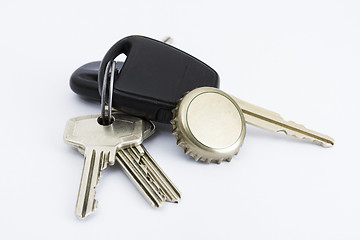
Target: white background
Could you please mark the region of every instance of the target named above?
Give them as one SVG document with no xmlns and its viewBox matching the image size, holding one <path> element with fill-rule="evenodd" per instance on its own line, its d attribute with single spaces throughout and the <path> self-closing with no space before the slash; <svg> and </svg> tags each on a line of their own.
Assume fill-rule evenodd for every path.
<svg viewBox="0 0 360 240">
<path fill-rule="evenodd" d="M 0 8 L 1 130 L 2 148 L 0 183 L 0 239 L 250 239 L 360 239 L 360 160 L 358 151 L 360 88 L 360 5 L 359 1 L 306 0 L 302 1 L 177 1 L 127 1 L 2 1 Z M 100 112 L 100 106 L 81 99 L 69 89 L 69 77 L 75 69 L 88 62 L 102 59 L 107 50 L 118 40 L 133 33 L 161 40 L 166 36 L 174 37 L 173 45 L 204 61 L 215 69 L 221 77 L 221 89 L 247 101 L 281 113 L 283 117 L 303 124 L 309 128 L 332 136 L 336 142 L 333 148 L 327 149 L 280 134 L 274 134 L 249 126 L 243 147 L 231 163 L 213 164 L 200 164 L 185 156 L 170 132 L 171 126 L 158 124 L 156 134 L 145 142 L 145 146 L 182 193 L 182 201 L 178 204 L 167 203 L 159 209 L 153 209 L 145 200 L 117 165 L 105 170 L 97 190 L 98 210 L 84 221 L 80 221 L 73 215 L 84 157 L 64 143 L 62 137 L 67 118 Z"/>
</svg>

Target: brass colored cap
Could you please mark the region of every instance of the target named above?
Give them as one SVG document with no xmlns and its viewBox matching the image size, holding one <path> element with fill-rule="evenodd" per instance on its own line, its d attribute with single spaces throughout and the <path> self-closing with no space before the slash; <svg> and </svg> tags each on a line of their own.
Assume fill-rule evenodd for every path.
<svg viewBox="0 0 360 240">
<path fill-rule="evenodd" d="M 207 163 L 212 162 L 220 163 L 224 160 L 229 161 L 237 154 L 243 142 L 246 132 L 245 119 L 242 111 L 239 106 L 231 96 L 218 89 L 209 87 L 201 87 L 193 90 L 186 94 L 183 98 L 179 100 L 175 109 L 173 109 L 173 119 L 170 121 L 173 126 L 173 133 L 177 140 L 177 144 L 184 149 L 184 152 L 194 158 L 196 161 L 201 160 Z"/>
</svg>

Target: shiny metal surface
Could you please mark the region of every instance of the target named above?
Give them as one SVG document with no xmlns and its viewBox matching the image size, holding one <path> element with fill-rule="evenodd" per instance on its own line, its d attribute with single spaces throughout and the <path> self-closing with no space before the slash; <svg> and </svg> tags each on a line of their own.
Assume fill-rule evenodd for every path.
<svg viewBox="0 0 360 240">
<path fill-rule="evenodd" d="M 274 132 L 283 132 L 288 135 L 293 136 L 300 139 L 304 139 L 320 145 L 324 147 L 332 147 L 334 144 L 334 139 L 324 134 L 322 134 L 306 128 L 302 125 L 289 121 L 285 121 L 279 114 L 265 109 L 246 102 L 235 97 L 233 97 L 237 103 L 241 108 L 244 114 L 246 122 L 255 126 Z"/>
<path fill-rule="evenodd" d="M 114 122 L 109 125 L 102 125 L 98 123 L 99 115 L 91 115 L 70 119 L 67 123 L 64 135 L 65 142 L 79 149 L 84 155 L 84 163 L 75 212 L 76 216 L 82 219 L 94 212 L 97 206 L 97 202 L 95 199 L 95 188 L 101 175 L 101 171 L 106 168 L 108 164 L 113 165 L 115 161 L 116 153 L 119 149 L 133 146 L 141 144 L 144 139 L 148 137 L 154 132 L 155 128 L 151 122 L 135 117 L 118 113 L 114 113 Z"/>
<path fill-rule="evenodd" d="M 230 161 L 233 155 L 237 154 L 243 142 L 246 132 L 244 116 L 239 106 L 230 96 L 216 88 L 203 87 L 194 90 L 185 95 L 179 102 L 178 106 L 173 111 L 174 117 L 171 122 L 173 126 L 173 134 L 176 136 L 178 145 L 182 147 L 185 153 L 191 156 L 196 160 L 208 162 L 215 162 L 219 163 L 224 160 Z"/>
<path fill-rule="evenodd" d="M 117 154 L 117 160 L 125 172 L 128 176 L 133 182 L 149 203 L 156 208 L 161 206 L 165 201 L 178 203 L 180 201 L 181 195 L 179 191 L 154 160 L 142 144 L 136 146 L 125 149 L 121 149 Z"/>
</svg>

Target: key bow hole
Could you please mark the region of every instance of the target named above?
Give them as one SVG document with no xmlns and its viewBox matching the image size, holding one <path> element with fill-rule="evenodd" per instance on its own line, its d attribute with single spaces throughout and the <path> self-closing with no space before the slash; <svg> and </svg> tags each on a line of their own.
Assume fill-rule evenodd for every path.
<svg viewBox="0 0 360 240">
<path fill-rule="evenodd" d="M 106 126 L 110 125 L 114 123 L 115 119 L 113 116 L 111 118 L 105 117 L 107 118 L 104 118 L 100 116 L 99 118 L 98 116 L 97 122 L 101 125 Z"/>
</svg>

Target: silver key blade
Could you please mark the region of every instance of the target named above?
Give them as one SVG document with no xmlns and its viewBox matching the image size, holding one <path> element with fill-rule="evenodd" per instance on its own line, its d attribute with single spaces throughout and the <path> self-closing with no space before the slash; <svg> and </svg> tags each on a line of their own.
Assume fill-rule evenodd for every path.
<svg viewBox="0 0 360 240">
<path fill-rule="evenodd" d="M 181 198 L 181 195 L 179 191 L 158 165 L 147 151 L 142 144 L 137 146 L 124 149 L 120 150 L 117 154 L 117 160 L 120 164 L 124 171 L 137 187 L 139 190 L 149 202 L 151 204 L 155 207 L 159 207 L 166 201 L 173 202 L 177 203 Z"/>
<path fill-rule="evenodd" d="M 114 122 L 110 125 L 104 126 L 98 123 L 99 115 L 91 115 L 70 119 L 66 126 L 64 137 L 64 141 L 75 147 L 84 154 L 85 158 L 76 206 L 76 215 L 80 218 L 84 218 L 95 210 L 97 206 L 97 202 L 95 199 L 95 187 L 97 186 L 102 170 L 106 168 L 107 164 L 113 165 L 115 161 L 116 151 L 121 148 L 125 148 L 139 144 L 153 133 L 155 128 L 151 122 L 145 121 L 139 118 L 119 113 L 114 113 Z"/>
<path fill-rule="evenodd" d="M 284 132 L 289 135 L 302 139 L 306 139 L 311 141 L 324 147 L 332 147 L 334 144 L 334 140 L 330 137 L 326 135 L 310 130 L 306 128 L 302 125 L 289 121 L 285 121 L 279 114 L 251 104 L 232 96 L 237 103 L 243 111 L 246 122 L 255 126 L 274 132 Z"/>
<path fill-rule="evenodd" d="M 86 148 L 84 152 L 84 163 L 78 195 L 76 206 L 75 213 L 78 218 L 82 219 L 95 211 L 97 207 L 97 201 L 95 200 L 95 196 L 96 192 L 95 189 L 101 176 L 101 171 L 107 167 L 108 159 L 111 151 L 101 151 L 100 149 L 94 150 L 96 149 Z"/>
</svg>

